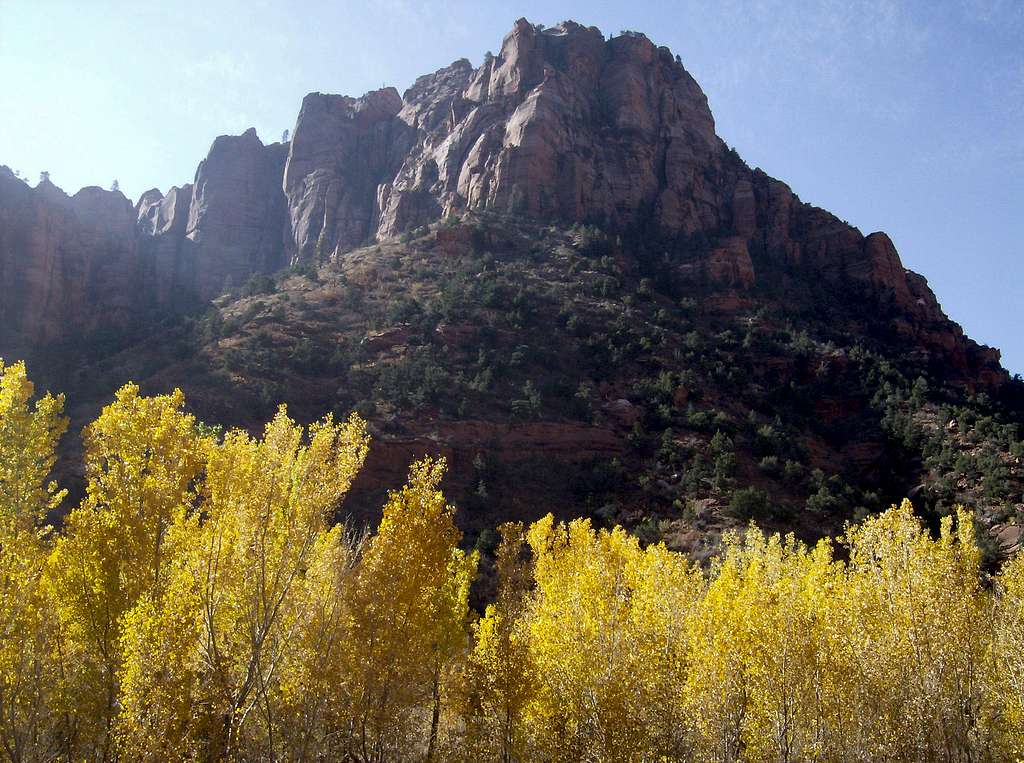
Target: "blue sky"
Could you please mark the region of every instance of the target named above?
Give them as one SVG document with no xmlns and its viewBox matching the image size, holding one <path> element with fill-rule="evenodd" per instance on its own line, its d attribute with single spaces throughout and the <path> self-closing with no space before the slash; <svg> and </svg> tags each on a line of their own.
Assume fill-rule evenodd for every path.
<svg viewBox="0 0 1024 763">
<path fill-rule="evenodd" d="M 892 237 L 906 265 L 927 276 L 945 309 L 972 337 L 1002 349 L 1007 368 L 1024 374 L 1024 335 L 1018 318 L 1024 295 L 1024 0 L 933 0 L 926 2 L 831 0 L 720 0 L 716 2 L 412 2 L 401 0 L 362 2 L 159 2 L 0 0 L 0 161 L 34 180 L 44 168 L 66 190 L 118 180 L 126 194 L 188 182 L 215 135 L 255 128 L 266 142 L 292 127 L 303 95 L 315 90 L 356 95 L 385 84 L 405 89 L 415 77 L 465 56 L 477 65 L 521 16 L 550 25 L 568 17 L 614 34 L 625 28 L 640 31 L 676 52 L 707 93 L 721 136 L 750 163 L 789 183 L 803 200 L 825 207 L 866 232 L 885 229 Z"/>
</svg>

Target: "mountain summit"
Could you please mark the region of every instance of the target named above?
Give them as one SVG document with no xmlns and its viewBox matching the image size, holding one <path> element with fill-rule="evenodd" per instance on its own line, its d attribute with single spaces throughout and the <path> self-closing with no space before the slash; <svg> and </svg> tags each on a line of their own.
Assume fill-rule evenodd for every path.
<svg viewBox="0 0 1024 763">
<path fill-rule="evenodd" d="M 786 505 L 802 506 L 810 495 L 835 495 L 828 524 L 888 492 L 922 485 L 930 468 L 918 454 L 899 470 L 891 462 L 899 427 L 945 428 L 950 413 L 938 405 L 1005 398 L 1012 384 L 994 349 L 977 345 L 946 317 L 923 277 L 906 269 L 886 233 L 864 234 L 824 210 L 802 203 L 786 184 L 748 166 L 718 137 L 706 97 L 676 55 L 632 31 L 608 39 L 597 29 L 568 21 L 548 29 L 522 19 L 476 69 L 465 58 L 419 79 L 402 95 L 389 87 L 357 97 L 312 93 L 304 98 L 290 142 L 264 145 L 254 131 L 216 139 L 190 185 L 146 192 L 134 206 L 122 194 L 89 187 L 70 197 L 45 181 L 34 189 L 0 167 L 0 355 L 34 354 L 52 365 L 55 383 L 98 385 L 130 373 L 155 387 L 184 386 L 201 414 L 228 423 L 254 424 L 279 397 L 303 411 L 356 406 L 368 412 L 384 443 L 367 473 L 391 469 L 416 450 L 445 450 L 467 495 L 505 486 L 499 514 L 536 514 L 530 503 L 550 481 L 524 462 L 572 463 L 578 478 L 568 494 L 547 498 L 649 520 L 666 506 L 723 507 L 741 474 Z M 624 467 L 644 471 L 643 491 L 625 496 L 617 476 Z M 931 501 L 942 508 L 967 489 L 945 486 Z M 828 475 L 865 488 L 845 494 Z M 472 518 L 479 530 L 495 517 Z"/>
<path fill-rule="evenodd" d="M 883 232 L 866 236 L 824 211 L 801 203 L 785 184 L 747 166 L 718 138 L 704 92 L 670 51 L 631 31 L 607 40 L 598 29 L 567 21 L 548 29 L 519 19 L 499 50 L 475 70 L 465 58 L 418 80 L 402 97 L 391 87 L 354 97 L 314 93 L 305 97 L 289 144 L 263 145 L 252 128 L 242 135 L 217 137 L 191 184 L 167 192 L 147 191 L 132 210 L 121 194 L 87 187 L 70 199 L 48 183 L 31 190 L 7 171 L 0 171 L 0 212 L 6 221 L 0 243 L 0 287 L 16 298 L 4 301 L 3 322 L 39 340 L 53 339 L 74 328 L 133 322 L 153 309 L 217 296 L 227 283 L 238 285 L 255 272 L 272 272 L 289 263 L 324 259 L 373 240 L 384 240 L 466 210 L 512 211 L 545 222 L 594 224 L 609 232 L 655 234 L 674 249 L 704 249 L 679 267 L 679 276 L 743 292 L 755 287 L 765 268 L 780 267 L 801 277 L 824 279 L 893 302 L 908 333 L 935 351 L 947 351 L 957 368 L 976 372 L 996 360 L 995 352 L 980 350 L 947 321 L 923 278 L 904 269 L 891 241 Z"/>
</svg>

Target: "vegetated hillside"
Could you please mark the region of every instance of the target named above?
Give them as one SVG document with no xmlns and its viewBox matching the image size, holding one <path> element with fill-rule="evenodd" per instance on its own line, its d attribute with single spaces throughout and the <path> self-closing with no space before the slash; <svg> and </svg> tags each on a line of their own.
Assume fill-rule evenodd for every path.
<svg viewBox="0 0 1024 763">
<path fill-rule="evenodd" d="M 190 185 L 143 194 L 134 206 L 120 192 L 88 187 L 69 197 L 46 180 L 33 189 L 4 167 L 0 176 L 0 357 L 27 358 L 42 387 L 65 391 L 77 426 L 93 418 L 118 384 L 134 378 L 149 392 L 181 387 L 198 414 L 210 424 L 260 426 L 283 400 L 301 420 L 357 409 L 368 418 L 377 444 L 344 510 L 372 522 L 385 486 L 397 484 L 410 461 L 426 453 L 449 455 L 448 493 L 465 509 L 459 516 L 471 540 L 488 548 L 499 520 L 586 513 L 704 557 L 725 528 L 750 519 L 813 538 L 910 494 L 933 521 L 961 500 L 978 511 L 993 555 L 1018 543 L 1024 393 L 1000 366 L 998 351 L 975 344 L 945 315 L 923 277 L 904 268 L 892 240 L 879 231 L 868 236 L 826 211 L 803 203 L 786 184 L 750 167 L 717 136 L 707 100 L 678 57 L 634 31 L 611 37 L 570 21 L 548 29 L 520 18 L 495 54 L 474 68 L 465 58 L 419 79 L 402 95 L 390 87 L 356 98 L 312 92 L 303 101 L 290 142 L 264 145 L 253 130 L 216 139 Z M 76 452 L 61 461 L 73 487 Z"/>
<path fill-rule="evenodd" d="M 647 239 L 614 238 L 593 227 L 544 226 L 516 215 L 484 213 L 447 221 L 396 240 L 344 252 L 325 264 L 258 276 L 217 300 L 205 315 L 170 325 L 143 341 L 67 376 L 72 407 L 87 419 L 118 383 L 135 378 L 150 392 L 181 386 L 194 410 L 206 421 L 259 428 L 283 400 L 300 420 L 357 410 L 370 421 L 375 447 L 343 511 L 373 521 L 385 488 L 400 481 L 410 461 L 424 454 L 447 455 L 450 467 L 446 489 L 471 540 L 487 548 L 499 521 L 535 518 L 551 510 L 561 517 L 589 515 L 702 557 L 717 548 L 722 530 L 751 521 L 811 538 L 839 531 L 845 521 L 880 510 L 907 493 L 933 522 L 960 501 L 974 508 L 991 537 L 990 554 L 1016 545 L 1021 510 L 1021 433 L 1016 381 L 979 391 L 892 328 L 894 308 L 840 286 L 795 278 L 759 262 L 760 284 L 743 290 L 679 278 L 682 260 L 695 253 L 661 251 Z"/>
</svg>

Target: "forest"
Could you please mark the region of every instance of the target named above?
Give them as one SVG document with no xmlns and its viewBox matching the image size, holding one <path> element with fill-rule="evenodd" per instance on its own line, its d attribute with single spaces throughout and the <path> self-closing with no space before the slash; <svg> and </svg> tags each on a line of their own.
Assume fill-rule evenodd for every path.
<svg viewBox="0 0 1024 763">
<path fill-rule="evenodd" d="M 260 435 L 208 426 L 189 413 L 182 392 L 147 397 L 129 383 L 84 431 L 84 496 L 74 507 L 51 475 L 67 425 L 63 395 L 37 395 L 22 363 L 0 364 L 0 739 L 10 760 L 683 761 L 1005 761 L 1024 756 L 1024 558 L 1012 558 L 992 575 L 983 567 L 971 512 L 962 508 L 930 529 L 906 500 L 812 546 L 750 526 L 730 535 L 709 565 L 586 519 L 502 525 L 494 561 L 500 582 L 482 612 L 469 606 L 479 553 L 467 550 L 441 488 L 445 461 L 428 457 L 411 465 L 407 483 L 391 491 L 373 532 L 335 521 L 370 446 L 366 422 L 357 415 L 300 426 L 281 407 Z"/>
</svg>

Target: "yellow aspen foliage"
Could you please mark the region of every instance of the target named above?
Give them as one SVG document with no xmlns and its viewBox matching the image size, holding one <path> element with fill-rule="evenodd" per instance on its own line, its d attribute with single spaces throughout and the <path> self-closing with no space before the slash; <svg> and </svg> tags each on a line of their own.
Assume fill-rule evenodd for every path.
<svg viewBox="0 0 1024 763">
<path fill-rule="evenodd" d="M 831 599 L 828 616 L 830 641 L 838 663 L 831 669 L 844 679 L 835 683 L 834 703 L 846 709 L 842 734 L 846 750 L 861 750 L 872 757 L 893 760 L 962 760 L 984 758 L 990 742 L 983 722 L 992 698 L 984 695 L 984 663 L 991 632 L 990 599 L 981 586 L 980 558 L 971 517 L 965 511 L 943 519 L 939 538 L 934 540 L 915 517 L 909 500 L 848 530 L 845 540 L 850 557 L 842 590 Z"/>
<path fill-rule="evenodd" d="M 651 747 L 665 758 L 687 758 L 691 753 L 690 739 L 694 721 L 686 704 L 684 690 L 692 659 L 687 621 L 703 595 L 707 585 L 701 572 L 682 555 L 670 551 L 662 544 L 647 546 L 644 554 L 632 554 L 625 571 L 630 600 L 629 621 L 637 653 L 644 663 L 638 674 L 640 697 L 635 710 L 642 718 Z"/>
<path fill-rule="evenodd" d="M 349 727 L 348 718 L 338 718 L 346 684 L 344 677 L 337 669 L 339 659 L 348 642 L 346 595 L 353 577 L 361 546 L 361 536 L 350 534 L 340 524 L 322 536 L 310 557 L 301 596 L 297 600 L 295 617 L 303 624 L 293 635 L 287 660 L 283 663 L 275 693 L 278 698 L 276 738 L 286 757 L 305 760 L 330 758 Z"/>
<path fill-rule="evenodd" d="M 159 627 L 176 628 L 180 654 L 164 658 L 161 672 L 145 671 L 150 686 L 138 686 L 142 702 L 125 704 L 124 733 L 137 736 L 146 733 L 152 699 L 172 700 L 172 686 L 192 687 L 192 718 L 183 717 L 184 708 L 167 708 L 162 729 L 179 749 L 205 758 L 238 757 L 246 759 L 287 757 L 292 738 L 286 731 L 301 716 L 308 710 L 323 710 L 327 698 L 309 693 L 315 687 L 299 685 L 303 674 L 301 659 L 326 657 L 298 647 L 309 636 L 309 623 L 334 604 L 319 598 L 337 595 L 331 565 L 345 562 L 342 532 L 329 526 L 331 515 L 362 465 L 368 448 L 364 422 L 357 417 L 339 425 L 330 416 L 310 426 L 308 432 L 288 418 L 283 405 L 259 441 L 238 430 L 229 432 L 221 443 L 208 442 L 201 522 L 189 532 L 174 579 L 181 596 L 167 597 L 156 616 L 140 613 L 139 634 L 127 633 L 131 663 L 146 664 L 151 643 L 145 635 L 151 621 Z M 193 605 L 180 612 L 186 601 Z"/>
<path fill-rule="evenodd" d="M 119 713 L 116 730 L 121 756 L 126 759 L 156 761 L 202 758 L 203 746 L 199 741 L 209 734 L 209 709 L 200 690 L 200 668 L 196 646 L 200 640 L 199 598 L 196 583 L 176 558 L 166 576 L 167 584 L 162 592 L 144 594 L 122 618 L 120 644 L 123 660 L 118 677 L 120 682 Z M 186 547 L 190 536 L 199 531 L 194 516 L 184 519 L 171 528 L 170 534 L 186 536 L 174 539 L 176 551 Z"/>
<path fill-rule="evenodd" d="M 169 529 L 189 512 L 196 498 L 193 483 L 202 467 L 203 445 L 195 419 L 185 412 L 182 392 L 148 398 L 140 396 L 138 387 L 130 384 L 118 390 L 115 399 L 85 431 L 86 498 L 66 519 L 64 535 L 58 540 L 48 566 L 47 582 L 56 606 L 59 626 L 66 712 L 73 714 L 72 749 L 105 758 L 115 755 L 113 728 L 118 709 L 118 674 L 122 659 L 120 636 L 121 620 L 142 596 L 159 597 L 174 550 L 166 548 Z"/>
<path fill-rule="evenodd" d="M 991 720 L 995 739 L 994 748 L 1005 751 L 1007 758 L 1024 759 L 1024 556 L 1019 555 L 1006 564 L 998 577 L 997 584 L 998 605 L 994 632 L 991 644 L 992 656 L 989 679 L 989 695 L 995 700 Z"/>
<path fill-rule="evenodd" d="M 536 591 L 529 613 L 530 660 L 536 671 L 537 690 L 526 712 L 538 757 L 547 760 L 577 760 L 589 757 L 606 760 L 647 759 L 676 753 L 681 743 L 677 730 L 648 722 L 665 710 L 679 721 L 678 702 L 668 684 L 680 682 L 685 674 L 685 630 L 667 621 L 660 606 L 651 601 L 647 576 L 665 583 L 669 578 L 677 589 L 671 599 L 686 611 L 701 589 L 699 574 L 680 557 L 671 559 L 660 545 L 641 551 L 637 540 L 620 528 L 595 532 L 587 519 L 556 525 L 550 515 L 532 525 L 527 536 L 534 555 Z M 649 681 L 646 676 L 652 668 L 662 673 L 658 681 Z M 662 699 L 669 704 L 653 708 Z"/>
<path fill-rule="evenodd" d="M 57 444 L 68 423 L 62 416 L 63 397 L 46 395 L 30 404 L 35 391 L 22 362 L 6 367 L 0 358 L 0 742 L 7 759 L 30 761 L 53 759 L 62 749 L 61 719 L 54 701 L 58 679 L 54 654 L 55 643 L 49 604 L 41 580 L 47 552 L 45 529 L 39 526 L 49 511 L 55 509 L 65 494 L 47 479 L 55 461 Z"/>
<path fill-rule="evenodd" d="M 486 607 L 484 615 L 473 627 L 475 643 L 469 657 L 463 690 L 464 744 L 466 757 L 508 761 L 524 759 L 528 734 L 523 713 L 535 690 L 535 669 L 530 661 L 529 636 L 525 614 L 532 583 L 532 567 L 525 558 L 526 536 L 523 523 L 507 523 L 500 527 L 501 540 L 496 553 L 496 567 L 499 578 L 496 600 Z"/>
<path fill-rule="evenodd" d="M 35 399 L 23 365 L 0 365 L 0 750 L 10 760 L 232 760 L 755 761 L 998 761 L 1024 758 L 1024 557 L 1011 558 L 992 580 L 983 575 L 972 515 L 961 509 L 930 532 L 905 502 L 812 546 L 752 527 L 726 538 L 720 555 L 704 570 L 660 544 L 644 547 L 623 529 L 596 530 L 588 520 L 503 525 L 496 560 L 498 591 L 475 624 L 468 603 L 478 557 L 460 550 L 461 535 L 440 487 L 446 462 L 428 459 L 412 464 L 406 486 L 389 494 L 377 532 L 366 537 L 332 521 L 368 454 L 367 425 L 358 417 L 299 426 L 281 409 L 258 437 L 236 430 L 217 438 L 186 412 L 182 393 L 145 398 L 129 384 L 85 431 L 86 496 L 57 532 L 41 525 L 64 495 L 48 480 L 65 422 L 59 396 Z"/>
<path fill-rule="evenodd" d="M 25 365 L 21 362 L 6 366 L 0 357 L 0 532 L 8 533 L 18 530 L 36 531 L 47 513 L 57 507 L 67 491 L 60 491 L 48 478 L 56 459 L 56 447 L 67 426 L 67 420 L 62 416 L 64 396 L 47 394 L 33 403 L 34 387 L 27 377 Z"/>
<path fill-rule="evenodd" d="M 822 542 L 812 552 L 789 536 L 783 540 L 778 534 L 767 538 L 752 527 L 742 541 L 735 534 L 726 539 L 724 556 L 712 569 L 710 586 L 698 606 L 691 611 L 689 620 L 692 669 L 687 679 L 687 697 L 695 722 L 694 757 L 699 760 L 804 760 L 821 757 L 822 714 L 828 709 L 820 690 L 818 665 L 821 659 L 819 593 L 835 587 L 835 574 L 828 545 Z"/>
<path fill-rule="evenodd" d="M 442 715 L 453 664 L 466 650 L 469 586 L 476 572 L 477 554 L 466 555 L 457 545 L 461 536 L 453 521 L 454 508 L 447 505 L 439 488 L 446 461 L 425 459 L 411 466 L 407 485 L 389 495 L 377 533 L 368 540 L 351 589 L 349 640 L 342 658 L 348 707 L 343 711 L 351 720 L 347 744 L 353 757 L 365 761 L 380 761 L 417 754 L 429 758 L 438 753 Z"/>
</svg>

